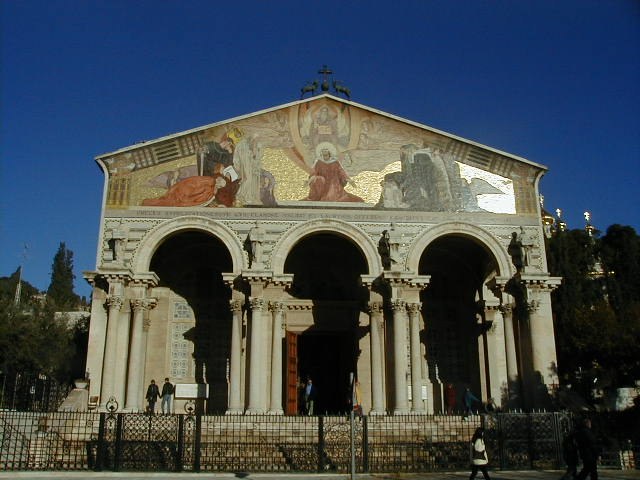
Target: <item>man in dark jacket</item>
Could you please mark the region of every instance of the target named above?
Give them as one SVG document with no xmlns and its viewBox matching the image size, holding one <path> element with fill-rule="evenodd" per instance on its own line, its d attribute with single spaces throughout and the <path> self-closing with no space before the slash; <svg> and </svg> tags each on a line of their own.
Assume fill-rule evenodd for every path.
<svg viewBox="0 0 640 480">
<path fill-rule="evenodd" d="M 591 420 L 587 418 L 583 420 L 582 427 L 576 433 L 576 441 L 580 455 L 584 466 L 576 478 L 580 480 L 584 480 L 589 474 L 591 480 L 598 480 L 597 467 L 597 463 L 599 455 L 599 450 L 596 438 L 591 428 Z"/>
<path fill-rule="evenodd" d="M 145 397 L 148 403 L 147 413 L 152 414 L 155 412 L 155 405 L 157 401 L 160 396 L 160 393 L 158 387 L 155 383 L 155 380 L 152 379 L 148 387 Z"/>
<path fill-rule="evenodd" d="M 161 394 L 162 399 L 161 404 L 161 409 L 163 414 L 171 414 L 171 402 L 174 391 L 174 386 L 170 383 L 169 378 L 165 378 L 165 380 Z"/>
</svg>

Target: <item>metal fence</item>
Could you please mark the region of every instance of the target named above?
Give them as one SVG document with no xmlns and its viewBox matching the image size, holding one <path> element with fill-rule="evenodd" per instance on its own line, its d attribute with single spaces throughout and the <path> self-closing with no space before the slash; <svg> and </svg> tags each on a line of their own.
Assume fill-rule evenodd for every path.
<svg viewBox="0 0 640 480">
<path fill-rule="evenodd" d="M 353 424 L 348 416 L 277 416 L 267 415 L 235 416 L 157 415 L 122 413 L 56 412 L 49 413 L 0 411 L 0 470 L 75 470 L 237 472 L 349 472 L 351 465 L 351 435 L 355 440 L 355 467 L 357 472 L 415 472 L 463 470 L 469 467 L 469 440 L 478 426 L 485 426 L 487 448 L 492 468 L 509 469 L 563 468 L 561 443 L 564 435 L 572 426 L 572 418 L 568 413 L 500 414 L 464 417 L 453 415 L 420 416 L 416 415 L 355 417 Z M 634 457 L 633 449 L 621 440 L 616 451 L 602 456 L 620 469 L 623 454 Z"/>
<path fill-rule="evenodd" d="M 5 409 L 25 411 L 47 412 L 52 411 L 57 409 L 69 392 L 70 386 L 61 384 L 51 377 L 45 374 L 13 373 L 8 373 L 0 372 L 0 409 Z"/>
</svg>

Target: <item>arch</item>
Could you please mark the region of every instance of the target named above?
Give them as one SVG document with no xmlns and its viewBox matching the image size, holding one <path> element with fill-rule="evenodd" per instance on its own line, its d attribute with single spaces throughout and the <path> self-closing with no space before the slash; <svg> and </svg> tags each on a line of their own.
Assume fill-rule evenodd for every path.
<svg viewBox="0 0 640 480">
<path fill-rule="evenodd" d="M 378 255 L 376 246 L 365 232 L 357 227 L 346 222 L 334 219 L 319 219 L 306 222 L 296 226 L 285 233 L 281 239 L 276 243 L 272 252 L 272 268 L 275 274 L 280 274 L 284 273 L 284 265 L 288 254 L 296 243 L 309 234 L 321 232 L 332 232 L 343 236 L 354 242 L 360 249 L 365 257 L 370 275 L 378 276 L 382 271 L 382 265 Z"/>
<path fill-rule="evenodd" d="M 232 259 L 233 267 L 233 272 L 240 272 L 243 268 L 247 268 L 245 253 L 239 240 L 233 231 L 221 223 L 205 217 L 193 215 L 179 217 L 164 222 L 150 230 L 142 239 L 131 262 L 132 268 L 134 272 L 148 271 L 153 255 L 158 247 L 167 236 L 184 231 L 202 231 L 220 239 L 228 249 Z"/>
<path fill-rule="evenodd" d="M 440 224 L 428 229 L 421 235 L 416 240 L 412 245 L 407 256 L 406 266 L 409 271 L 417 272 L 422 254 L 431 242 L 445 235 L 455 234 L 465 236 L 480 241 L 491 253 L 497 262 L 498 268 L 498 274 L 503 276 L 510 275 L 511 269 L 511 262 L 504 247 L 500 243 L 499 239 L 487 231 L 475 225 L 461 222 L 448 222 Z"/>
</svg>

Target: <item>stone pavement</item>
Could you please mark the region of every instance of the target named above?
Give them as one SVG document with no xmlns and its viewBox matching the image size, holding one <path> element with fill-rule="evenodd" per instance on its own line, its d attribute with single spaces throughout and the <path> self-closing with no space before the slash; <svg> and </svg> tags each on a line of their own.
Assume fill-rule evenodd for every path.
<svg viewBox="0 0 640 480">
<path fill-rule="evenodd" d="M 101 480 L 113 479 L 132 480 L 160 479 L 167 480 L 203 480 L 226 479 L 266 480 L 350 480 L 351 476 L 347 474 L 321 474 L 303 473 L 299 474 L 285 473 L 162 473 L 136 472 L 93 472 L 89 471 L 73 472 L 36 472 L 12 471 L 10 472 L 0 472 L 0 479 L 31 480 L 78 480 L 82 479 Z M 469 471 L 447 472 L 416 474 L 395 474 L 391 473 L 371 474 L 357 474 L 353 477 L 358 480 L 459 480 L 468 479 Z M 559 480 L 564 472 L 553 470 L 551 471 L 490 471 L 491 480 Z M 631 480 L 640 479 L 640 470 L 599 470 L 599 480 Z M 480 472 L 477 479 L 483 479 Z"/>
</svg>

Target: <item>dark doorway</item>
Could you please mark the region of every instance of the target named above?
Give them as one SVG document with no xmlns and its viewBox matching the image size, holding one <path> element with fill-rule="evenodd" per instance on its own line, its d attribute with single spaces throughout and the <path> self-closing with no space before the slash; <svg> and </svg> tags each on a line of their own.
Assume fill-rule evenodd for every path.
<svg viewBox="0 0 640 480">
<path fill-rule="evenodd" d="M 494 258 L 483 246 L 472 239 L 461 235 L 447 235 L 436 240 L 430 244 L 421 257 L 419 268 L 420 275 L 431 275 L 429 287 L 422 292 L 421 297 L 424 318 L 429 320 L 426 335 L 430 377 L 434 378 L 437 365 L 439 377 L 444 383 L 453 383 L 458 392 L 462 392 L 467 385 L 479 395 L 484 366 L 479 364 L 479 339 L 484 333 L 479 323 L 479 317 L 483 312 L 478 301 L 482 301 L 483 284 L 492 272 L 496 271 L 497 265 Z"/>
<path fill-rule="evenodd" d="M 195 317 L 195 327 L 184 332 L 183 337 L 194 344 L 195 372 L 196 383 L 209 383 L 210 398 L 206 404 L 208 413 L 223 413 L 227 407 L 226 361 L 230 356 L 231 314 L 229 310 L 230 288 L 223 282 L 222 273 L 233 270 L 232 260 L 227 248 L 221 240 L 209 234 L 199 231 L 185 231 L 167 238 L 155 252 L 149 268 L 156 273 L 160 280 L 159 286 L 168 288 L 185 300 L 191 308 Z M 173 317 L 169 317 L 169 329 Z"/>
<path fill-rule="evenodd" d="M 349 374 L 355 371 L 355 347 L 353 333 L 313 333 L 303 334 L 298 337 L 298 368 L 300 379 L 305 383 L 310 377 L 317 389 L 316 414 L 341 414 L 348 411 L 349 389 Z"/>
</svg>

